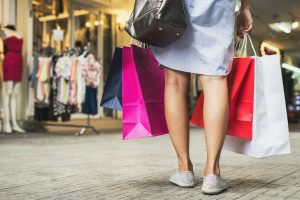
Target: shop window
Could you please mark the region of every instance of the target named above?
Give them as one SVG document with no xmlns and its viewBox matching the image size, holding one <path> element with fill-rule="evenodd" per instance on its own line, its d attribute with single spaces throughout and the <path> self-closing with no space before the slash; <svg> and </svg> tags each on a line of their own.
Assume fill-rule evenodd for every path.
<svg viewBox="0 0 300 200">
<path fill-rule="evenodd" d="M 90 53 L 92 53 L 97 59 L 98 60 L 99 59 L 98 44 L 98 37 L 100 21 L 99 20 L 99 14 L 96 12 L 89 11 L 84 9 L 75 9 L 73 13 L 74 19 L 74 43 L 76 43 L 76 45 L 80 45 L 83 47 L 87 47 L 90 49 Z"/>
<path fill-rule="evenodd" d="M 56 1 L 50 0 L 32 0 L 33 12 L 33 52 L 40 54 L 49 54 L 55 52 L 60 52 L 64 49 L 69 47 L 69 34 L 68 20 L 69 16 L 67 12 L 67 5 L 68 5 L 66 0 L 60 0 Z M 63 37 L 64 38 L 57 42 L 53 36 L 53 30 L 58 29 L 63 32 Z"/>
</svg>

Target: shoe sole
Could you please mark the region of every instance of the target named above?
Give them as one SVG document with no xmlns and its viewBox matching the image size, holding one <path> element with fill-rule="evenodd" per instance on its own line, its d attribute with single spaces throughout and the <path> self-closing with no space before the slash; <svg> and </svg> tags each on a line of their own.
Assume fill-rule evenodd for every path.
<svg viewBox="0 0 300 200">
<path fill-rule="evenodd" d="M 177 186 L 185 188 L 191 188 L 195 186 L 195 184 L 190 185 L 192 184 L 179 184 L 170 180 L 170 184 L 171 183 Z"/>
<path fill-rule="evenodd" d="M 227 188 L 217 189 L 213 189 L 202 187 L 202 191 L 204 194 L 208 194 L 212 195 L 221 193 L 226 190 L 227 190 Z"/>
</svg>

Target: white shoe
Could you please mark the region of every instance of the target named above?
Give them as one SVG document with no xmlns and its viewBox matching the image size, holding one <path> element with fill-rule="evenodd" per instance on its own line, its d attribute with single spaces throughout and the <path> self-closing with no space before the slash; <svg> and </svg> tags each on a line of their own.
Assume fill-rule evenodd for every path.
<svg viewBox="0 0 300 200">
<path fill-rule="evenodd" d="M 174 184 L 181 187 L 193 187 L 195 184 L 195 177 L 193 172 L 192 171 L 188 171 L 180 172 L 177 170 L 176 170 L 175 174 L 174 174 L 170 177 L 169 181 Z"/>
<path fill-rule="evenodd" d="M 210 174 L 211 175 L 204 176 L 202 188 L 202 192 L 206 194 L 218 194 L 222 192 L 227 189 L 226 183 L 225 182 L 221 177 L 216 175 Z"/>
<path fill-rule="evenodd" d="M 27 132 L 18 126 L 13 126 L 12 130 L 15 132 L 20 133 L 24 133 Z"/>
<path fill-rule="evenodd" d="M 12 133 L 12 129 L 10 125 L 4 124 L 3 131 L 3 132 L 7 134 L 11 134 Z"/>
</svg>

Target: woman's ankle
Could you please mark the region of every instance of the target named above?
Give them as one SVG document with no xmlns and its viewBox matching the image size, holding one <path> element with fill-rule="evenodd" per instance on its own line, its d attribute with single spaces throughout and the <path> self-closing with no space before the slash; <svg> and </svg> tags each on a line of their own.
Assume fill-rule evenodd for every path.
<svg viewBox="0 0 300 200">
<path fill-rule="evenodd" d="M 178 170 L 179 172 L 188 171 L 193 171 L 193 165 L 191 161 L 189 161 L 185 163 L 179 163 L 178 166 Z"/>
<path fill-rule="evenodd" d="M 220 167 L 207 167 L 207 165 L 204 169 L 204 176 L 206 176 L 210 174 L 214 174 L 215 175 L 220 176 Z"/>
</svg>

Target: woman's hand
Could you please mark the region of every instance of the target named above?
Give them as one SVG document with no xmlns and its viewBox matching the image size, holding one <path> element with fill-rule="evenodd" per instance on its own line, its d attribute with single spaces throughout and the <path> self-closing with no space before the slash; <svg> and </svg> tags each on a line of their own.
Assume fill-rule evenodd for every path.
<svg viewBox="0 0 300 200">
<path fill-rule="evenodd" d="M 248 6 L 245 8 L 242 7 L 242 8 L 238 15 L 237 14 L 236 25 L 236 33 L 239 37 L 243 38 L 244 34 L 244 32 L 248 32 L 247 33 L 251 31 L 253 27 L 253 21 L 251 13 L 249 6 Z"/>
</svg>

